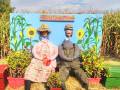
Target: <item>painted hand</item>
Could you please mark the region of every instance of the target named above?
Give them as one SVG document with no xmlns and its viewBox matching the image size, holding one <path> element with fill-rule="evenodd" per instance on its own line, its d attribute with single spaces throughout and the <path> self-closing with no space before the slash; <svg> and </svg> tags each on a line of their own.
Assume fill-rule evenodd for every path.
<svg viewBox="0 0 120 90">
<path fill-rule="evenodd" d="M 51 60 L 46 57 L 43 59 L 43 63 L 45 66 L 49 66 L 51 64 Z"/>
</svg>

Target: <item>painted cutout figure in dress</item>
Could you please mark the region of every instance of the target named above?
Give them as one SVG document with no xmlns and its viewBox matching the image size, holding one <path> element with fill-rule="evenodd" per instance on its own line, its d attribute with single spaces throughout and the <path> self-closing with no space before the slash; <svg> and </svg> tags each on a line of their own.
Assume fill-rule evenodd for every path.
<svg viewBox="0 0 120 90">
<path fill-rule="evenodd" d="M 38 32 L 40 36 L 41 41 L 40 41 L 35 45 L 34 46 L 32 50 L 33 58 L 30 64 L 26 70 L 25 75 L 25 77 L 24 77 L 26 81 L 25 86 L 25 90 L 30 90 L 31 81 L 32 82 L 41 82 L 46 83 L 48 78 L 51 73 L 55 71 L 56 65 L 56 59 L 55 59 L 58 55 L 58 50 L 57 46 L 52 43 L 49 41 L 49 37 L 50 31 L 47 24 L 42 24 L 39 30 L 38 31 Z"/>
</svg>

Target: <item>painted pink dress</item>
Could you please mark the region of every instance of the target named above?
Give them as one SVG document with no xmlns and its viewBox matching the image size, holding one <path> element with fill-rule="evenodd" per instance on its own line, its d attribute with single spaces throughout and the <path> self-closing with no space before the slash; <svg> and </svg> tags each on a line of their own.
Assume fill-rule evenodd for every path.
<svg viewBox="0 0 120 90">
<path fill-rule="evenodd" d="M 54 72 L 57 64 L 56 65 L 56 61 L 55 57 L 56 58 L 58 54 L 58 50 L 57 46 L 56 46 L 50 42 L 46 39 L 44 39 L 42 40 L 34 46 L 32 52 L 34 57 L 31 62 L 27 69 L 26 68 L 25 77 L 23 77 L 27 80 L 30 80 L 34 82 L 47 82 L 47 80 L 49 76 L 51 73 L 52 72 Z M 47 63 L 46 61 L 47 59 Z"/>
</svg>

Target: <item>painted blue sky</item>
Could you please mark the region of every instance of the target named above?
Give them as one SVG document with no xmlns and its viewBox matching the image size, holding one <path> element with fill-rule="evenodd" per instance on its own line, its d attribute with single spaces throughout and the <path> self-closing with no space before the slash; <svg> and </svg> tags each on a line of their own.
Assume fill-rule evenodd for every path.
<svg viewBox="0 0 120 90">
<path fill-rule="evenodd" d="M 73 34 L 72 39 L 71 37 L 72 42 L 77 43 L 76 31 L 82 28 L 84 31 L 85 29 L 83 26 L 85 22 L 84 22 L 86 18 L 91 17 L 96 17 L 98 18 L 104 16 L 101 14 L 64 14 L 67 15 L 71 15 L 69 16 L 73 15 L 75 18 L 74 22 L 50 22 L 44 21 L 46 22 L 40 21 L 40 14 L 34 13 L 24 14 L 26 13 L 12 13 L 10 16 L 10 21 L 13 19 L 11 18 L 17 15 L 20 15 L 24 17 L 25 17 L 25 18 L 27 22 L 28 23 L 32 25 L 32 27 L 33 27 L 37 30 L 40 26 L 40 25 L 45 23 L 46 25 L 47 23 L 51 31 L 50 38 L 49 36 L 50 42 L 51 40 L 54 44 L 59 45 L 60 45 L 63 40 L 65 39 L 64 26 L 67 24 L 72 24 L 73 26 Z M 102 30 L 100 27 L 98 31 L 99 31 L 100 43 L 99 41 L 98 45 L 100 48 L 102 37 Z M 34 39 L 35 40 L 39 40 L 38 33 Z M 14 28 L 10 27 L 11 31 L 11 35 L 12 35 L 12 31 L 13 29 Z M 27 38 L 27 36 L 26 32 L 24 33 L 26 38 Z M 16 36 L 19 36 L 19 32 L 18 35 Z M 34 42 L 33 45 L 35 44 Z M 56 13 L 55 15 L 57 15 Z M 101 21 L 102 23 L 102 20 Z M 27 28 L 26 29 L 27 31 Z M 91 45 L 92 47 L 92 44 Z"/>
<path fill-rule="evenodd" d="M 43 9 L 49 9 L 53 10 L 57 9 L 66 10 L 66 9 L 68 10 L 72 10 L 73 12 L 81 10 L 87 10 L 92 9 L 105 11 L 103 10 L 119 10 L 120 8 L 120 0 L 11 0 L 11 5 L 16 8 L 15 11 L 19 11 L 23 10 L 36 12 Z"/>
</svg>

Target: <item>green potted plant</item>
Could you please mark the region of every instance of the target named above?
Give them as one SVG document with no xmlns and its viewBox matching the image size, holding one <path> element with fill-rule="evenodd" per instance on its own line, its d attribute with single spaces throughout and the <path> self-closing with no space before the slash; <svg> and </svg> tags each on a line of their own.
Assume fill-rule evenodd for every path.
<svg viewBox="0 0 120 90">
<path fill-rule="evenodd" d="M 102 77 L 102 76 L 106 76 L 107 74 L 108 73 L 104 71 L 108 70 L 103 66 L 104 60 L 105 59 L 101 57 L 95 52 L 95 48 L 93 46 L 92 48 L 86 51 L 82 52 L 82 57 L 83 63 L 82 61 L 83 65 L 83 68 L 86 72 L 87 76 L 88 74 L 88 79 L 89 83 L 96 84 L 98 84 L 100 81 Z"/>
<path fill-rule="evenodd" d="M 30 53 L 29 52 L 24 50 L 19 50 L 21 51 L 13 51 L 8 55 L 6 59 L 8 63 L 9 71 L 8 69 L 9 74 L 8 81 L 9 86 L 13 88 L 17 88 L 23 85 L 24 85 L 24 77 L 23 79 L 25 71 L 27 67 L 30 63 L 31 61 L 31 57 L 32 57 Z"/>
<path fill-rule="evenodd" d="M 62 90 L 61 86 L 62 88 L 62 81 L 60 79 L 59 73 L 57 72 L 53 72 L 55 73 L 52 73 L 48 79 L 47 84 L 47 85 L 50 89 L 51 90 Z"/>
</svg>

